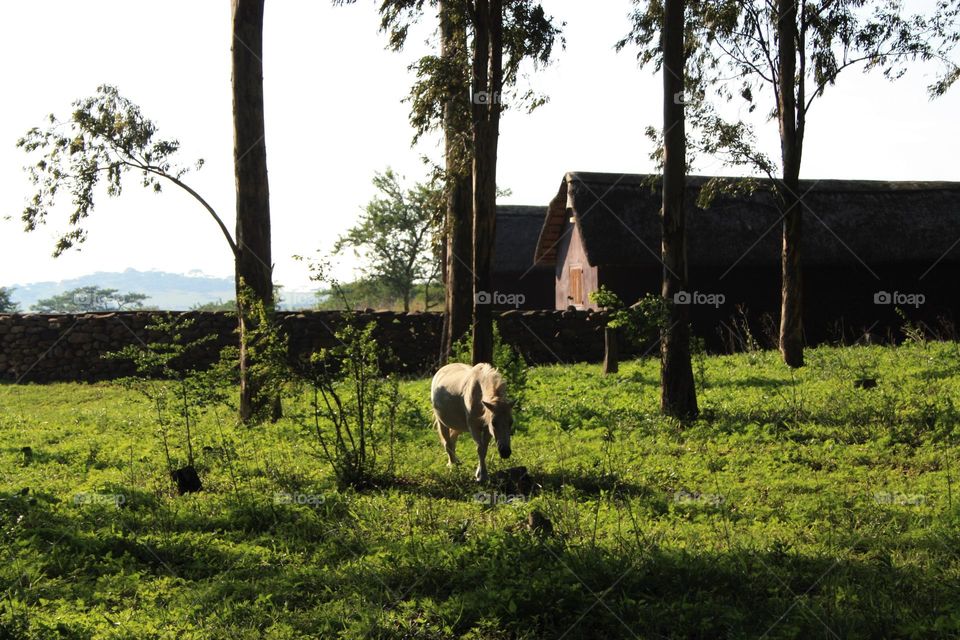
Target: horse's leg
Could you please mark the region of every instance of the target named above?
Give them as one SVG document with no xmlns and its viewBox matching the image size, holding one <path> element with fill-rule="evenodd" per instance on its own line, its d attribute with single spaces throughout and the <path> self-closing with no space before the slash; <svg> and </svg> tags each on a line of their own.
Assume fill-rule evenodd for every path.
<svg viewBox="0 0 960 640">
<path fill-rule="evenodd" d="M 435 416 L 435 423 L 442 443 L 445 451 L 448 457 L 448 466 L 461 464 L 455 453 L 456 441 L 458 434 L 457 432 L 453 432 L 445 425 L 440 421 L 439 417 Z"/>
<path fill-rule="evenodd" d="M 461 461 L 457 457 L 455 452 L 457 439 L 461 432 L 450 430 L 448 439 L 445 446 L 450 462 L 455 465 L 460 465 Z"/>
<path fill-rule="evenodd" d="M 486 482 L 487 478 L 487 472 L 485 460 L 490 439 L 489 433 L 485 430 L 481 430 L 477 443 L 479 462 L 476 472 L 476 480 L 481 483 Z"/>
</svg>

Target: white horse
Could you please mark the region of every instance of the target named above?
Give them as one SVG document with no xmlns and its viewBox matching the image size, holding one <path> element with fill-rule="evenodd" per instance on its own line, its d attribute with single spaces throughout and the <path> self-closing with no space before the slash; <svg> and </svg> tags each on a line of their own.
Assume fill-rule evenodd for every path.
<svg viewBox="0 0 960 640">
<path fill-rule="evenodd" d="M 431 399 L 435 417 L 435 423 L 448 458 L 448 466 L 460 463 L 455 453 L 456 439 L 462 433 L 469 431 L 477 445 L 479 464 L 475 474 L 478 482 L 485 482 L 487 478 L 485 458 L 491 437 L 495 439 L 499 455 L 505 459 L 511 455 L 510 438 L 513 423 L 512 414 L 513 402 L 506 398 L 506 387 L 501 375 L 491 365 L 484 363 L 471 367 L 465 364 L 454 363 L 441 367 L 433 378 L 431 388 Z"/>
</svg>

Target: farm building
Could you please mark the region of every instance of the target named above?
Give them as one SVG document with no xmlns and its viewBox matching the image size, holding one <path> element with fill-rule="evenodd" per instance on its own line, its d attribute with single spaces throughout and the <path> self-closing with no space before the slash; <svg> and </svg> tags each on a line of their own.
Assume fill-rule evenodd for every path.
<svg viewBox="0 0 960 640">
<path fill-rule="evenodd" d="M 552 308 L 554 301 L 554 269 L 552 265 L 534 263 L 532 259 L 547 209 L 543 206 L 498 205 L 493 263 L 493 289 L 497 296 L 492 299 L 496 308 L 514 308 L 519 302 L 519 308 Z"/>
<path fill-rule="evenodd" d="M 808 342 L 856 337 L 867 331 L 880 335 L 901 323 L 895 308 L 931 325 L 960 318 L 960 297 L 955 286 L 960 278 L 960 182 L 800 181 L 803 210 L 803 242 L 805 321 Z M 652 176 L 577 172 L 565 174 L 558 193 L 549 206 L 534 253 L 534 261 L 554 269 L 555 308 L 593 308 L 589 293 L 605 285 L 629 304 L 646 294 L 659 292 L 661 279 L 659 210 L 661 205 L 658 180 Z M 766 326 L 779 317 L 781 216 L 763 180 L 754 195 L 718 196 L 707 210 L 696 207 L 696 200 L 708 177 L 689 177 L 686 197 L 689 283 L 694 331 L 710 340 L 742 310 L 754 321 L 767 316 Z"/>
</svg>

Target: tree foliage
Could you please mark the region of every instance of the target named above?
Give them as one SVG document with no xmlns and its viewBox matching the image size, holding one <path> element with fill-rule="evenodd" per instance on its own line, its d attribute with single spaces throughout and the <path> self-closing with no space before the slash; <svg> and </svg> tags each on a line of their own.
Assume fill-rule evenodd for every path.
<svg viewBox="0 0 960 640">
<path fill-rule="evenodd" d="M 692 0 L 687 3 L 686 34 L 686 77 L 689 88 L 678 99 L 685 101 L 692 126 L 699 133 L 689 136 L 691 153 L 687 160 L 699 155 L 714 156 L 730 166 L 743 166 L 776 179 L 781 168 L 779 162 L 757 147 L 755 128 L 745 120 L 728 121 L 719 114 L 717 104 L 739 101 L 751 114 L 759 107 L 768 120 L 780 120 L 781 79 L 779 74 L 777 1 L 773 0 Z M 956 11 L 950 13 L 947 0 L 943 0 L 940 15 L 907 15 L 898 0 L 820 0 L 798 4 L 796 53 L 797 59 L 795 87 L 797 134 L 802 145 L 807 116 L 816 102 L 846 69 L 879 70 L 887 79 L 899 79 L 907 70 L 906 62 L 940 60 L 949 49 L 949 24 L 956 19 Z M 636 0 L 630 33 L 616 44 L 618 49 L 636 45 L 639 63 L 661 68 L 660 30 L 663 13 L 662 0 Z M 709 197 L 723 190 L 711 185 L 700 205 L 709 205 Z M 660 142 L 659 133 L 650 127 L 647 135 Z M 744 188 L 728 182 L 727 187 Z M 660 143 L 654 158 L 659 159 Z"/>
<path fill-rule="evenodd" d="M 960 41 L 960 0 L 938 0 L 936 7 L 936 11 L 929 21 L 930 33 L 929 41 L 932 46 L 932 54 L 941 64 L 941 72 L 934 82 L 928 86 L 928 93 L 932 99 L 944 95 L 960 77 L 960 66 L 953 56 Z"/>
<path fill-rule="evenodd" d="M 503 88 L 509 95 L 497 97 L 503 109 L 513 105 L 529 112 L 546 103 L 548 98 L 529 87 L 519 88 L 524 61 L 530 61 L 535 68 L 549 65 L 556 45 L 566 46 L 562 34 L 563 23 L 557 26 L 553 17 L 547 14 L 540 3 L 529 0 L 507 0 L 504 4 L 503 41 Z M 470 87 L 470 61 L 465 50 L 461 58 L 445 59 L 437 55 L 424 56 L 411 66 L 417 77 L 408 99 L 412 105 L 410 119 L 415 131 L 415 140 L 425 133 L 440 127 L 443 121 L 443 109 L 451 88 Z M 381 6 L 381 30 L 388 34 L 390 49 L 399 50 L 405 45 L 410 25 L 421 18 L 425 2 L 411 2 L 403 0 L 384 0 Z M 451 19 L 466 26 L 468 34 L 472 34 L 476 10 L 472 2 L 452 3 Z M 434 0 L 430 6 L 438 4 Z"/>
<path fill-rule="evenodd" d="M 880 70 L 887 79 L 899 79 L 906 71 L 908 61 L 929 61 L 942 57 L 942 27 L 936 24 L 937 18 L 906 14 L 899 0 L 820 0 L 798 3 L 788 0 L 691 0 L 685 16 L 684 69 L 673 71 L 684 76 L 685 88 L 673 96 L 673 101 L 689 106 L 689 120 L 695 133 L 689 137 L 691 154 L 716 157 L 729 166 L 741 166 L 767 175 L 781 214 L 782 224 L 780 349 L 787 364 L 796 368 L 803 365 L 801 237 L 803 205 L 799 185 L 807 118 L 814 104 L 846 69 Z M 662 35 L 664 8 L 662 0 L 635 0 L 632 31 L 616 46 L 637 45 L 641 64 L 664 65 Z M 780 136 L 780 157 L 777 161 L 758 147 L 752 122 L 725 120 L 716 105 L 733 102 L 750 112 L 765 104 L 760 113 L 777 122 Z M 713 180 L 701 191 L 699 205 L 708 207 L 711 197 L 737 181 Z M 651 127 L 647 134 L 658 143 L 654 158 L 663 164 L 663 137 Z M 735 187 L 750 190 L 751 185 Z"/>
<path fill-rule="evenodd" d="M 403 300 L 380 281 L 365 279 L 355 281 L 341 283 L 338 289 L 324 288 L 317 291 L 315 308 L 319 310 L 361 310 L 369 308 L 380 310 L 402 310 Z M 418 284 L 416 293 L 411 299 L 410 310 L 430 310 L 442 305 L 444 300 L 444 289 L 441 282 L 437 282 L 427 290 L 426 283 Z M 430 297 L 423 303 L 425 295 Z"/>
<path fill-rule="evenodd" d="M 195 319 L 171 317 L 156 317 L 146 328 L 154 338 L 150 343 L 129 345 L 118 351 L 106 354 L 110 359 L 131 361 L 137 371 L 135 375 L 122 378 L 116 381 L 126 388 L 135 390 L 149 401 L 156 415 L 157 431 L 163 444 L 169 470 L 172 474 L 177 465 L 171 456 L 169 442 L 171 429 L 181 424 L 187 455 L 186 464 L 191 467 L 195 464 L 191 433 L 200 418 L 213 407 L 227 402 L 229 392 L 220 367 L 204 368 L 189 365 L 197 351 L 202 351 L 218 337 L 214 334 L 207 334 L 188 341 L 187 337 L 195 323 Z"/>
<path fill-rule="evenodd" d="M 12 300 L 12 296 L 13 288 L 4 287 L 0 287 L 0 313 L 17 313 L 19 310 L 19 304 Z"/>
<path fill-rule="evenodd" d="M 113 197 L 121 195 L 124 176 L 132 172 L 140 176 L 142 186 L 160 193 L 164 179 L 170 181 L 188 192 L 203 205 L 219 225 L 234 253 L 236 246 L 221 219 L 204 199 L 181 180 L 191 168 L 176 163 L 174 158 L 180 147 L 178 140 L 160 138 L 156 125 L 144 116 L 138 106 L 122 96 L 114 86 L 101 85 L 94 96 L 74 102 L 71 116 L 63 121 L 50 113 L 47 128 L 34 127 L 18 140 L 17 146 L 29 154 L 39 154 L 40 158 L 25 168 L 36 190 L 21 216 L 26 231 L 32 231 L 46 221 L 59 196 L 65 192 L 69 194 L 73 209 L 68 219 L 69 229 L 58 238 L 54 251 L 55 257 L 86 240 L 85 221 L 93 210 L 98 186 L 105 185 L 107 195 Z M 203 160 L 197 160 L 194 166 L 198 169 L 203 166 Z"/>
<path fill-rule="evenodd" d="M 60 294 L 40 300 L 30 308 L 34 311 L 40 313 L 79 313 L 137 309 L 142 308 L 144 300 L 149 298 L 146 294 L 134 292 L 121 293 L 116 289 L 93 286 L 85 286 L 72 289 Z"/>
<path fill-rule="evenodd" d="M 541 4 L 533 0 L 504 0 L 503 42 L 504 50 L 503 82 L 505 87 L 515 87 L 522 74 L 523 62 L 530 61 L 536 66 L 549 64 L 556 44 L 566 45 L 561 33 L 565 23 L 556 26 L 553 16 L 548 15 Z M 469 61 L 464 58 L 464 67 L 445 65 L 439 56 L 429 55 L 422 58 L 411 67 L 417 74 L 417 80 L 411 92 L 413 107 L 411 121 L 418 133 L 437 127 L 442 123 L 442 110 L 446 95 L 443 89 L 452 85 L 451 78 L 469 78 Z M 411 26 L 421 20 L 426 9 L 436 9 L 439 0 L 380 0 L 381 31 L 387 35 L 389 49 L 401 51 L 406 43 Z M 467 25 L 468 31 L 472 33 L 476 10 L 475 0 L 450 2 L 454 19 Z M 511 102 L 531 109 L 544 104 L 547 98 L 528 89 L 514 95 L 521 99 Z M 352 4 L 356 0 L 334 0 L 335 5 Z"/>
<path fill-rule="evenodd" d="M 388 290 L 402 300 L 404 311 L 408 310 L 418 282 L 435 280 L 439 271 L 438 256 L 434 253 L 432 239 L 434 231 L 441 222 L 445 211 L 442 190 L 432 183 L 418 184 L 408 189 L 403 187 L 398 176 L 389 167 L 385 172 L 376 174 L 372 182 L 380 194 L 370 201 L 357 224 L 335 243 L 334 252 L 338 253 L 347 247 L 352 247 L 355 253 L 364 259 L 363 273 L 367 279 L 383 283 Z"/>
</svg>

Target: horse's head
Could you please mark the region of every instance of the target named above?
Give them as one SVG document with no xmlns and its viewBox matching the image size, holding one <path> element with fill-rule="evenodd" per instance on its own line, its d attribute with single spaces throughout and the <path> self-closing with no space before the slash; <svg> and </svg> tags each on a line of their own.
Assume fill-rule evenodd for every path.
<svg viewBox="0 0 960 640">
<path fill-rule="evenodd" d="M 514 401 L 498 398 L 494 398 L 490 400 L 483 400 L 483 404 L 486 409 L 484 419 L 490 434 L 495 439 L 500 457 L 505 459 L 510 457 L 511 453 L 510 437 L 513 425 L 512 410 Z"/>
</svg>

